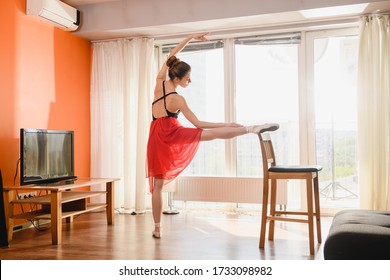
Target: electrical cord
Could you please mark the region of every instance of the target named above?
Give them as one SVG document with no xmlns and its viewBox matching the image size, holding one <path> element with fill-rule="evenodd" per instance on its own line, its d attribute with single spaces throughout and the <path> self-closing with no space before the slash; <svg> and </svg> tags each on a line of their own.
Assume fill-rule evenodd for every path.
<svg viewBox="0 0 390 280">
<path fill-rule="evenodd" d="M 15 173 L 13 181 L 13 184 L 15 187 L 16 183 L 16 179 L 18 174 L 19 166 L 21 159 L 20 157 L 18 160 L 17 160 Z M 16 197 L 19 201 L 19 194 L 17 190 L 16 191 Z"/>
<path fill-rule="evenodd" d="M 15 173 L 14 180 L 13 182 L 15 187 L 16 181 L 16 180 L 18 173 L 19 166 L 21 159 L 20 157 L 17 161 Z"/>
<path fill-rule="evenodd" d="M 50 228 L 51 227 L 45 227 L 37 226 L 34 221 L 38 221 L 39 223 L 39 220 L 29 219 L 25 219 L 28 221 L 33 225 L 35 229 L 40 231 L 43 230 Z M 21 161 L 21 158 L 20 158 L 17 160 L 15 173 L 13 181 L 13 184 L 15 187 L 16 183 L 16 179 L 18 175 L 19 166 Z M 37 210 L 38 209 L 36 204 L 30 204 L 30 207 L 31 211 Z M 21 204 L 21 210 L 23 214 L 27 212 L 24 209 L 23 204 Z M 18 192 L 16 189 L 16 197 L 19 201 L 20 197 Z M 39 197 L 41 194 L 41 190 L 38 194 Z"/>
</svg>

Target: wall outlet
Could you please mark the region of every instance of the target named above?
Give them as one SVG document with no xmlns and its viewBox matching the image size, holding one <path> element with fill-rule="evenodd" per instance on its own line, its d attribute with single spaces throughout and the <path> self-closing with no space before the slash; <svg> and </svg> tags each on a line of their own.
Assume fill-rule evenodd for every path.
<svg viewBox="0 0 390 280">
<path fill-rule="evenodd" d="M 31 198 L 36 196 L 36 192 L 22 192 L 24 193 L 19 193 L 18 196 L 19 201 L 20 199 L 24 199 Z"/>
</svg>

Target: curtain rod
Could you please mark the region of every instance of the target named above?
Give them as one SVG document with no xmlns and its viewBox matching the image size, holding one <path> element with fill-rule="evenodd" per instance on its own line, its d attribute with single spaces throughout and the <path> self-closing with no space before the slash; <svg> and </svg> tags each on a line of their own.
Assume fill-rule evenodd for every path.
<svg viewBox="0 0 390 280">
<path fill-rule="evenodd" d="M 362 14 L 361 17 L 368 16 L 373 16 L 377 15 L 381 16 L 386 15 L 390 15 L 390 11 L 386 11 L 386 12 L 370 13 L 366 14 Z"/>
<path fill-rule="evenodd" d="M 129 37 L 123 37 L 107 39 L 93 40 L 89 41 L 92 43 L 107 42 L 123 41 L 125 40 L 142 39 L 155 39 L 151 37 L 143 37 L 131 36 Z"/>
<path fill-rule="evenodd" d="M 390 12 L 383 12 L 385 13 L 380 13 L 366 14 L 361 16 L 361 18 L 367 18 L 374 17 L 378 16 L 376 17 L 381 17 L 390 16 Z"/>
<path fill-rule="evenodd" d="M 217 44 L 222 42 L 222 39 L 214 39 L 207 41 L 202 41 L 190 42 L 187 44 L 191 46 L 202 45 L 213 44 Z M 167 44 L 162 44 L 161 46 L 165 48 L 176 47 L 177 45 L 177 43 L 169 43 Z"/>
<path fill-rule="evenodd" d="M 385 17 L 386 17 L 386 16 L 390 18 L 390 13 L 379 13 L 375 14 L 369 14 L 362 16 L 361 15 L 361 19 L 364 19 L 366 23 L 367 23 L 373 20 L 374 17 L 378 18 Z"/>
</svg>

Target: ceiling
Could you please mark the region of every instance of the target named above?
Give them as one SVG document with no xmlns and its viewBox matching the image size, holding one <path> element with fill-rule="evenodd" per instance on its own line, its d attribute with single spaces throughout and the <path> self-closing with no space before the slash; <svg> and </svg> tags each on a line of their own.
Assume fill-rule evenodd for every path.
<svg viewBox="0 0 390 280">
<path fill-rule="evenodd" d="M 192 18 L 174 22 L 167 18 L 159 21 L 155 18 L 145 19 L 153 15 L 154 9 L 150 9 L 151 5 L 159 11 L 164 8 L 160 0 L 153 2 L 146 0 L 64 0 L 62 1 L 81 10 L 85 22 L 74 34 L 92 41 L 128 37 L 150 37 L 164 39 L 204 30 L 211 31 L 216 36 L 231 34 L 247 32 L 283 29 L 300 28 L 304 26 L 327 24 L 341 24 L 351 22 L 356 23 L 359 16 L 363 14 L 380 13 L 390 12 L 390 1 L 347 1 L 340 0 L 328 1 L 315 1 L 329 3 L 346 2 L 350 3 L 354 2 L 358 4 L 322 8 L 299 10 L 294 8 L 257 14 L 222 17 L 218 18 L 219 14 L 225 11 L 220 9 L 214 12 L 215 17 L 203 18 Z M 119 6 L 119 1 L 122 5 L 132 2 L 133 8 L 128 11 L 136 13 L 137 7 L 142 11 L 151 13 L 144 16 L 133 14 L 122 16 L 126 12 L 113 7 Z M 99 13 L 99 9 L 109 11 L 112 5 L 112 13 Z M 187 1 L 183 0 L 183 5 L 194 5 Z M 99 15 L 103 14 L 107 18 L 100 20 Z M 281 1 L 276 2 L 289 4 L 293 2 Z M 305 4 L 305 1 L 295 1 L 295 3 L 301 3 Z M 137 1 L 137 6 L 134 10 L 134 1 Z"/>
</svg>

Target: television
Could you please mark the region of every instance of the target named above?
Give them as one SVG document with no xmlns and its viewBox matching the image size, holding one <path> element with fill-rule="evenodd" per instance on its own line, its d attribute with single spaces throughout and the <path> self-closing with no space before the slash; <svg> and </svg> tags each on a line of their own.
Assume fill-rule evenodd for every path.
<svg viewBox="0 0 390 280">
<path fill-rule="evenodd" d="M 74 168 L 74 131 L 58 130 L 36 129 L 22 128 L 20 131 L 20 185 L 33 184 L 45 184 L 76 179 Z"/>
</svg>

